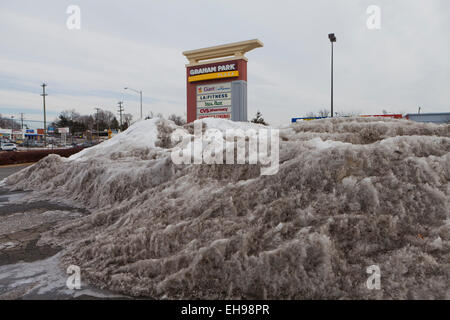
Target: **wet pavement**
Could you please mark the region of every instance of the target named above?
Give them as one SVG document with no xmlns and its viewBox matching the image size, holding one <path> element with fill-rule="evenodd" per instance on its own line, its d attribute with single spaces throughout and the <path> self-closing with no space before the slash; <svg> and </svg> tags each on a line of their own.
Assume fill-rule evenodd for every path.
<svg viewBox="0 0 450 320">
<path fill-rule="evenodd" d="M 22 169 L 27 167 L 31 165 L 32 164 L 21 164 L 17 165 L 14 165 L 0 166 L 0 181 L 12 174 L 21 170 Z"/>
<path fill-rule="evenodd" d="M 5 187 L 0 187 L 0 266 L 20 262 L 18 261 L 30 262 L 43 259 L 53 255 L 62 249 L 58 247 L 51 247 L 46 245 L 38 246 L 37 243 L 43 233 L 51 229 L 59 222 L 65 221 L 85 215 L 90 213 L 87 210 L 76 208 L 63 204 L 40 200 L 36 201 L 26 199 L 32 193 L 25 191 L 8 191 Z"/>
<path fill-rule="evenodd" d="M 44 233 L 54 228 L 56 224 L 89 214 L 88 210 L 71 206 L 61 202 L 54 202 L 43 200 L 37 200 L 30 191 L 11 191 L 4 187 L 0 186 L 0 300 L 5 299 L 105 299 L 126 298 L 115 294 L 93 288 L 83 283 L 81 274 L 81 290 L 71 290 L 67 287 L 66 282 L 69 276 L 59 265 L 59 259 L 63 253 L 63 248 L 49 245 L 40 245 L 39 240 Z M 16 166 L 12 167 L 0 167 L 0 178 L 20 170 L 26 166 Z"/>
<path fill-rule="evenodd" d="M 66 284 L 70 275 L 65 273 L 60 267 L 59 262 L 62 252 L 45 259 L 35 261 L 30 263 L 24 262 L 8 265 L 0 266 L 0 300 L 24 299 L 29 300 L 82 299 L 125 299 L 125 297 L 94 288 L 83 282 L 83 275 L 81 269 L 81 285 L 79 290 L 71 290 Z"/>
</svg>

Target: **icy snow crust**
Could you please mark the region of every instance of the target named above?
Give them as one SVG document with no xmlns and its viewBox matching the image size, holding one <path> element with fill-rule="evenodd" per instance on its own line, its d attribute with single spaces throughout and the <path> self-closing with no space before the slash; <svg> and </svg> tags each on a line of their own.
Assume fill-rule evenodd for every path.
<svg viewBox="0 0 450 320">
<path fill-rule="evenodd" d="M 260 177 L 258 165 L 173 165 L 169 154 L 178 142 L 170 140 L 170 133 L 178 127 L 171 122 L 160 119 L 141 121 L 109 141 L 83 151 L 67 159 L 52 155 L 8 178 L 6 184 L 16 189 L 33 189 L 41 197 L 65 199 L 86 205 L 94 213 L 62 224 L 45 235 L 43 242 L 64 245 L 67 250 L 62 262 L 65 268 L 70 264 L 80 265 L 84 280 L 95 286 L 130 295 L 158 298 L 295 299 L 450 299 L 449 283 L 450 269 L 450 126 L 418 123 L 402 120 L 367 118 L 336 118 L 299 123 L 280 129 L 280 168 L 276 175 Z M 372 265 L 379 265 L 381 272 L 381 290 L 369 290 L 365 284 L 369 276 L 365 270 Z M 234 123 L 224 120 L 206 119 L 204 129 L 215 128 L 223 131 L 231 127 L 260 128 L 256 125 Z M 193 134 L 192 124 L 185 127 L 186 135 Z"/>
</svg>

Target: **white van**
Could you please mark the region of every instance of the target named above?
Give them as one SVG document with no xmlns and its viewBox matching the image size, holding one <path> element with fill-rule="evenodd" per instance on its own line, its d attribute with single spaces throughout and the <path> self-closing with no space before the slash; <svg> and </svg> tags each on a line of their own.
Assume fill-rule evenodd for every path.
<svg viewBox="0 0 450 320">
<path fill-rule="evenodd" d="M 17 151 L 17 146 L 13 143 L 5 143 L 1 145 L 1 150 L 4 151 Z"/>
</svg>

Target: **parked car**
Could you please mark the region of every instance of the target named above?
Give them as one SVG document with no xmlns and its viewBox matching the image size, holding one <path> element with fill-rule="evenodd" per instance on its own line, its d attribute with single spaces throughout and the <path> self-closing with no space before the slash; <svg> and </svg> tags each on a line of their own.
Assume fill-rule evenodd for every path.
<svg viewBox="0 0 450 320">
<path fill-rule="evenodd" d="M 92 147 L 94 144 L 91 142 L 89 141 L 85 141 L 87 142 L 82 142 L 84 143 L 80 144 L 81 147 L 86 148 Z"/>
<path fill-rule="evenodd" d="M 1 145 L 1 150 L 4 151 L 17 151 L 17 148 L 16 144 L 12 143 L 5 143 Z"/>
<path fill-rule="evenodd" d="M 33 144 L 34 147 L 43 147 L 45 146 L 44 142 L 38 141 L 34 141 Z"/>
</svg>

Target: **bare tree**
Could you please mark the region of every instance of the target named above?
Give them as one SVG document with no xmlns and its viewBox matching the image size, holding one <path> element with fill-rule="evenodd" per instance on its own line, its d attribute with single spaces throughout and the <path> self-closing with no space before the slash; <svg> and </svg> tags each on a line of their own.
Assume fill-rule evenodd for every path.
<svg viewBox="0 0 450 320">
<path fill-rule="evenodd" d="M 173 121 L 176 125 L 181 126 L 185 124 L 186 123 L 185 119 L 181 116 L 175 114 L 171 114 L 170 116 L 169 114 L 168 120 L 169 120 Z"/>
<path fill-rule="evenodd" d="M 318 111 L 318 116 L 321 117 L 329 117 L 330 115 L 330 111 L 327 109 L 324 108 Z"/>
<path fill-rule="evenodd" d="M 94 112 L 94 117 L 96 125 L 98 121 L 100 130 L 104 130 L 113 127 L 114 123 L 115 116 L 111 111 L 99 109 L 98 114 Z"/>
<path fill-rule="evenodd" d="M 16 121 L 15 119 L 4 117 L 0 114 L 0 128 L 10 129 L 11 128 L 16 129 L 20 129 L 21 128 L 21 124 Z"/>
<path fill-rule="evenodd" d="M 145 118 L 145 120 L 152 119 L 154 118 L 154 115 L 152 111 L 150 111 L 150 112 Z"/>
<path fill-rule="evenodd" d="M 128 113 L 123 115 L 123 121 L 122 130 L 125 130 L 131 125 L 132 121 L 132 115 Z"/>
<path fill-rule="evenodd" d="M 255 116 L 251 121 L 253 123 L 261 124 L 264 125 L 268 125 L 268 123 L 266 123 L 263 117 L 261 112 L 258 110 Z"/>
<path fill-rule="evenodd" d="M 306 117 L 328 117 L 330 115 L 330 111 L 324 108 L 316 112 L 310 112 L 306 114 Z"/>
<path fill-rule="evenodd" d="M 82 115 L 77 118 L 76 121 L 84 125 L 88 130 L 92 130 L 94 127 L 95 121 L 93 116 L 91 115 Z"/>
</svg>

